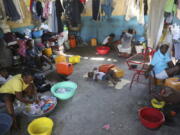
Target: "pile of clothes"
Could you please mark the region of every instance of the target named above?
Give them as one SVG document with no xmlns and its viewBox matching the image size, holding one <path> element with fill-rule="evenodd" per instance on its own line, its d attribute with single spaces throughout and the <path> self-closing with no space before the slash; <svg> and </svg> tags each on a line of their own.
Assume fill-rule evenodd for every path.
<svg viewBox="0 0 180 135">
<path fill-rule="evenodd" d="M 25 110 L 24 112 L 25 114 L 30 116 L 35 115 L 42 115 L 51 111 L 54 109 L 57 103 L 57 101 L 55 97 L 47 96 L 42 96 L 40 97 L 40 101 L 37 105 L 36 103 L 25 106 Z"/>
</svg>

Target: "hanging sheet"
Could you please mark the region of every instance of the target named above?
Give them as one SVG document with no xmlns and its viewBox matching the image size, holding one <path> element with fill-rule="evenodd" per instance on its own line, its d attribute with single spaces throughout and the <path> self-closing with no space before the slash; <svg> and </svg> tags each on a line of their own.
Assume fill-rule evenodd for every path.
<svg viewBox="0 0 180 135">
<path fill-rule="evenodd" d="M 162 33 L 163 28 L 164 24 L 164 6 L 166 2 L 166 0 L 151 0 L 149 14 L 149 19 L 147 31 L 148 45 L 149 47 L 156 48 L 158 42 Z"/>
</svg>

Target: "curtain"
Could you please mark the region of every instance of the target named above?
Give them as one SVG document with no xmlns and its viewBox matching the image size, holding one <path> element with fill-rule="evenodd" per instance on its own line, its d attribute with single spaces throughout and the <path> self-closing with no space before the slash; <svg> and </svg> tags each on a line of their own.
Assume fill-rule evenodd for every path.
<svg viewBox="0 0 180 135">
<path fill-rule="evenodd" d="M 147 32 L 148 46 L 154 48 L 156 48 L 159 40 L 162 33 L 163 28 L 164 24 L 164 7 L 167 0 L 151 0 L 149 14 L 149 18 Z"/>
</svg>

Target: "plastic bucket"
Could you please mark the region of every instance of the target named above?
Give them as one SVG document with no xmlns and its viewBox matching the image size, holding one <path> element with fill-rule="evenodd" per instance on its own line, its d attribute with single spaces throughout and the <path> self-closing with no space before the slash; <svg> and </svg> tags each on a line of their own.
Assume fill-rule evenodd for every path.
<svg viewBox="0 0 180 135">
<path fill-rule="evenodd" d="M 56 84 L 52 86 L 51 91 L 54 96 L 62 100 L 66 100 L 70 98 L 74 95 L 77 88 L 77 84 L 71 81 L 63 81 L 65 82 L 56 83 Z M 58 88 L 66 88 L 71 89 L 71 91 L 64 93 L 58 93 L 56 92 Z"/>
<path fill-rule="evenodd" d="M 69 57 L 69 62 L 73 64 L 78 63 L 80 63 L 80 58 L 82 58 L 78 55 L 74 56 Z"/>
<path fill-rule="evenodd" d="M 96 47 L 96 50 L 98 54 L 103 55 L 108 54 L 110 50 L 110 47 L 104 46 L 99 46 L 101 47 Z"/>
<path fill-rule="evenodd" d="M 54 125 L 52 120 L 49 118 L 45 117 L 41 117 L 41 118 L 36 119 L 31 122 L 28 126 L 28 133 L 31 135 L 51 135 L 53 126 Z"/>
<path fill-rule="evenodd" d="M 55 62 L 56 64 L 62 62 L 66 62 L 66 57 L 62 55 L 55 57 Z"/>
<path fill-rule="evenodd" d="M 154 108 L 146 107 L 145 107 L 139 110 L 139 117 L 142 124 L 146 127 L 152 129 L 154 129 L 159 127 L 164 123 L 165 119 L 164 114 L 160 111 Z"/>
<path fill-rule="evenodd" d="M 0 133 L 1 135 L 5 135 L 10 129 L 13 121 L 12 119 L 8 114 L 4 113 L 0 113 Z"/>
</svg>

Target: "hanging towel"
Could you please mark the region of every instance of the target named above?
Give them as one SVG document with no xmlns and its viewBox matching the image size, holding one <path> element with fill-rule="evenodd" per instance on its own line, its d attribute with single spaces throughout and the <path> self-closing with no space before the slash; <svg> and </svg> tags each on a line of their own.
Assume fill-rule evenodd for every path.
<svg viewBox="0 0 180 135">
<path fill-rule="evenodd" d="M 180 20 L 180 8 L 177 9 L 176 17 Z"/>
<path fill-rule="evenodd" d="M 21 18 L 21 19 L 18 21 L 22 23 L 24 18 L 24 15 L 22 10 L 21 5 L 19 0 L 13 0 L 13 2 Z"/>
<path fill-rule="evenodd" d="M 97 21 L 98 20 L 100 20 L 100 0 L 92 0 L 92 13 L 93 19 Z"/>
<path fill-rule="evenodd" d="M 63 14 L 64 10 L 61 4 L 60 0 L 56 0 L 56 4 L 55 2 L 56 8 L 57 21 L 58 27 L 58 33 L 64 32 L 63 31 L 63 24 L 61 20 L 62 12 Z"/>
<path fill-rule="evenodd" d="M 7 17 L 12 21 L 17 21 L 21 19 L 21 18 L 12 0 L 3 0 L 5 10 L 6 14 Z"/>
<path fill-rule="evenodd" d="M 175 58 L 178 60 L 180 60 L 180 52 L 179 54 L 180 50 L 180 41 L 175 41 L 174 44 L 175 54 Z"/>
<path fill-rule="evenodd" d="M 127 5 L 127 11 L 125 16 L 125 20 L 128 21 L 132 18 L 137 16 L 137 11 L 138 13 L 136 5 L 136 0 L 126 0 L 128 1 L 126 7 Z"/>
<path fill-rule="evenodd" d="M 165 6 L 164 11 L 166 12 L 173 13 L 171 12 L 176 12 L 177 7 L 175 3 L 174 5 L 174 0 L 167 0 Z"/>
<path fill-rule="evenodd" d="M 114 0 L 105 0 L 105 1 L 102 5 L 101 3 L 101 8 L 105 13 L 108 18 L 110 18 L 112 14 L 112 12 L 114 9 L 112 5 L 113 1 Z"/>
<path fill-rule="evenodd" d="M 39 1 L 37 1 L 36 4 L 36 9 L 37 15 L 38 17 L 42 16 L 43 12 L 43 10 L 42 3 Z"/>
</svg>

